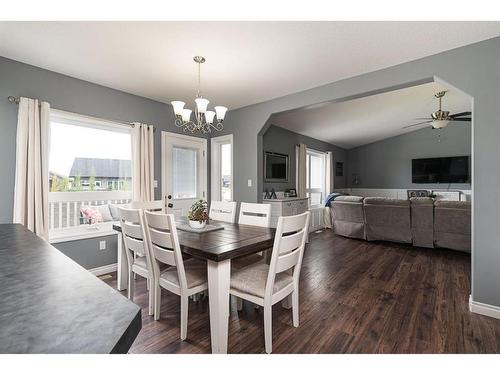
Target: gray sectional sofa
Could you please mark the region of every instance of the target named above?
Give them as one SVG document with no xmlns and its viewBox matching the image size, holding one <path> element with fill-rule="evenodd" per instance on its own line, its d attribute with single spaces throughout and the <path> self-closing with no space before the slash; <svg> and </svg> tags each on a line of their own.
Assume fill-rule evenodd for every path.
<svg viewBox="0 0 500 375">
<path fill-rule="evenodd" d="M 413 244 L 415 246 L 432 248 L 439 247 L 462 251 L 470 252 L 471 244 L 471 209 L 470 202 L 442 201 L 435 201 L 430 198 L 412 198 L 408 200 L 352 196 L 339 196 L 331 204 L 330 209 L 334 233 L 342 236 L 372 241 L 379 240 Z"/>
</svg>

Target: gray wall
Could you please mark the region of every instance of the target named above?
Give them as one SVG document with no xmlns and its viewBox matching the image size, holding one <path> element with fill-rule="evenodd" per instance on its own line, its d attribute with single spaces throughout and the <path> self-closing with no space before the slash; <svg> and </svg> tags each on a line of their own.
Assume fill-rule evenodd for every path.
<svg viewBox="0 0 500 375">
<path fill-rule="evenodd" d="M 154 190 L 156 199 L 161 199 L 161 130 L 182 133 L 174 124 L 174 115 L 170 105 L 126 93 L 8 59 L 0 57 L 0 168 L 2 175 L 0 182 L 0 223 L 12 223 L 14 184 L 16 132 L 18 106 L 7 101 L 8 95 L 38 98 L 49 102 L 53 108 L 98 117 L 129 122 L 137 121 L 154 125 L 156 129 L 155 136 L 155 178 L 158 182 L 158 188 Z M 94 267 L 106 265 L 116 261 L 116 240 L 110 240 L 107 251 L 101 252 L 97 251 L 99 238 L 91 239 L 55 245 L 83 266 Z"/>
<path fill-rule="evenodd" d="M 415 188 L 437 189 L 441 188 L 460 189 L 471 189 L 471 184 L 413 184 L 411 173 L 411 160 L 416 158 L 439 157 L 471 155 L 471 123 L 454 122 L 440 131 L 428 127 L 415 131 L 351 149 L 347 151 L 349 180 L 348 181 L 349 187 L 376 188 L 394 188 L 398 189 Z M 354 172 L 359 175 L 360 184 L 355 186 L 352 184 Z M 442 134 L 439 138 L 442 142 L 438 142 L 438 133 Z"/>
<path fill-rule="evenodd" d="M 345 163 L 347 159 L 345 150 L 334 145 L 290 131 L 280 127 L 274 126 L 270 126 L 263 136 L 263 151 L 275 152 L 289 155 L 289 181 L 286 183 L 268 183 L 264 182 L 263 187 L 269 189 L 274 188 L 277 192 L 296 187 L 296 168 L 295 145 L 302 143 L 315 150 L 324 152 L 331 151 L 333 154 L 334 162 L 344 162 L 344 177 L 335 177 L 335 188 L 346 188 L 345 180 L 346 173 L 346 167 Z"/>
<path fill-rule="evenodd" d="M 56 248 L 79 264 L 85 268 L 90 269 L 116 263 L 117 261 L 117 235 L 112 235 L 110 236 L 105 236 L 52 244 L 56 247 Z M 106 250 L 99 250 L 99 241 L 106 241 Z"/>
<path fill-rule="evenodd" d="M 234 133 L 235 141 L 235 158 L 234 162 L 235 180 L 234 200 L 258 201 L 263 186 L 262 177 L 262 162 L 263 142 L 262 137 L 271 114 L 328 101 L 333 102 L 363 95 L 430 81 L 436 76 L 473 97 L 473 170 L 472 183 L 474 191 L 473 202 L 473 229 L 472 296 L 474 301 L 500 306 L 500 273 L 497 268 L 500 263 L 500 238 L 496 235 L 500 218 L 500 196 L 497 191 L 500 184 L 500 175 L 498 164 L 500 157 L 500 96 L 500 70 L 497 65 L 500 60 L 500 37 L 488 40 L 388 68 L 339 81 L 319 87 L 239 109 L 229 112 L 225 124 L 227 133 Z M 246 186 L 247 178 L 258 182 L 251 187 Z"/>
<path fill-rule="evenodd" d="M 155 125 L 155 178 L 158 182 L 158 188 L 154 191 L 157 199 L 161 199 L 161 130 L 182 133 L 174 124 L 174 115 L 170 105 L 126 93 L 15 61 L 0 57 L 0 167 L 2 174 L 0 181 L 0 223 L 8 223 L 12 221 L 12 217 L 14 186 L 15 152 L 17 117 L 18 106 L 7 101 L 8 95 L 38 98 L 49 102 L 53 108 L 98 117 L 129 122 L 136 121 Z"/>
</svg>

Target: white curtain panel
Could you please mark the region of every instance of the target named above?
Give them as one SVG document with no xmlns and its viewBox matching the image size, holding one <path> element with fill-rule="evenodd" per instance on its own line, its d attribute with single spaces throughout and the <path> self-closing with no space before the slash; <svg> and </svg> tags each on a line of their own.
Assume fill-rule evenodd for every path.
<svg viewBox="0 0 500 375">
<path fill-rule="evenodd" d="M 134 201 L 150 201 L 154 200 L 154 127 L 146 124 L 134 123 L 132 142 L 133 177 L 133 196 Z"/>
<path fill-rule="evenodd" d="M 333 156 L 332 152 L 326 152 L 326 156 L 325 175 L 325 187 L 326 193 L 327 195 L 331 193 L 334 189 L 334 173 L 332 169 L 333 165 Z"/>
<path fill-rule="evenodd" d="M 296 157 L 297 169 L 296 179 L 297 195 L 300 197 L 306 197 L 306 176 L 307 170 L 306 172 L 307 149 L 305 144 L 300 144 L 296 146 Z"/>
<path fill-rule="evenodd" d="M 48 240 L 48 231 L 49 227 L 48 212 L 49 175 L 48 171 L 50 130 L 50 107 L 49 103 L 22 97 L 19 101 L 16 147 L 16 159 L 15 182 L 13 222 L 22 224 L 42 238 Z"/>
</svg>

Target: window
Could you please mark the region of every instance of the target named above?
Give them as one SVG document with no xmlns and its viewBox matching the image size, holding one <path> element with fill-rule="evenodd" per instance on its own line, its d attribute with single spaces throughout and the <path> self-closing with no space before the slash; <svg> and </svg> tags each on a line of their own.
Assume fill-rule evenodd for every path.
<svg viewBox="0 0 500 375">
<path fill-rule="evenodd" d="M 173 197 L 175 199 L 191 199 L 197 197 L 197 189 L 198 183 L 197 178 L 198 174 L 197 167 L 197 150 L 195 149 L 184 148 L 173 146 L 173 153 L 172 167 Z"/>
<path fill-rule="evenodd" d="M 49 227 L 50 231 L 75 227 L 82 223 L 80 211 L 81 206 L 96 206 L 108 203 L 124 203 L 130 201 L 132 197 L 131 132 L 131 128 L 111 122 L 56 110 L 51 110 L 51 116 L 49 170 Z"/>
<path fill-rule="evenodd" d="M 211 161 L 212 177 L 212 199 L 215 200 L 233 201 L 233 134 L 229 135 L 217 137 L 211 139 L 211 151 L 212 157 Z"/>
<path fill-rule="evenodd" d="M 307 148 L 306 165 L 306 194 L 310 199 L 310 206 L 321 206 L 326 195 L 325 191 L 326 189 L 326 176 L 325 172 L 326 168 L 326 154 L 321 152 L 315 151 Z"/>
</svg>

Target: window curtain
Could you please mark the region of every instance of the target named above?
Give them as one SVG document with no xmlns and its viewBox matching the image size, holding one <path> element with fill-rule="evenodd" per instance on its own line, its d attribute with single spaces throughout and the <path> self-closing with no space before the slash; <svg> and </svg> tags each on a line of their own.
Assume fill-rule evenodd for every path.
<svg viewBox="0 0 500 375">
<path fill-rule="evenodd" d="M 305 144 L 300 144 L 296 146 L 296 166 L 297 164 L 296 172 L 297 170 L 296 177 L 296 183 L 297 193 L 299 197 L 306 197 L 306 172 L 307 148 Z"/>
<path fill-rule="evenodd" d="M 133 201 L 150 201 L 154 200 L 154 127 L 146 124 L 134 123 L 132 142 L 133 178 Z"/>
<path fill-rule="evenodd" d="M 330 152 L 326 152 L 325 174 L 325 189 L 326 195 L 327 195 L 333 192 L 334 188 L 334 183 L 333 162 L 333 156 L 332 152 L 328 151 Z"/>
<path fill-rule="evenodd" d="M 325 190 L 326 196 L 333 192 L 334 188 L 334 176 L 333 165 L 334 165 L 332 152 L 326 152 L 325 175 Z M 327 228 L 332 228 L 332 223 L 331 216 L 330 207 L 323 207 L 323 226 Z"/>
<path fill-rule="evenodd" d="M 22 224 L 39 236 L 47 240 L 49 227 L 48 208 L 49 175 L 48 171 L 50 130 L 50 107 L 49 103 L 27 98 L 21 97 L 19 102 L 16 144 L 16 159 L 13 222 Z"/>
</svg>

